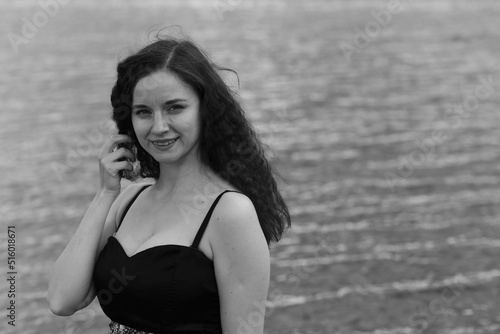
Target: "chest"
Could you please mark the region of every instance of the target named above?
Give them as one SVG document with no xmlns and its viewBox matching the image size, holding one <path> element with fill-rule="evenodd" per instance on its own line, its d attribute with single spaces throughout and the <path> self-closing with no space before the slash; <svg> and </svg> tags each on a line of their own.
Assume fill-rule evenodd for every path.
<svg viewBox="0 0 500 334">
<path fill-rule="evenodd" d="M 130 256 L 151 248 L 163 245 L 177 245 L 189 247 L 193 242 L 200 229 L 202 222 L 208 211 L 208 208 L 195 207 L 183 201 L 170 203 L 163 205 L 152 205 L 148 203 L 135 203 L 129 209 L 124 217 L 118 230 L 114 236 L 120 243 L 125 253 Z M 213 255 L 209 240 L 209 226 L 207 226 L 199 243 L 198 248 L 204 255 L 212 261 Z"/>
</svg>

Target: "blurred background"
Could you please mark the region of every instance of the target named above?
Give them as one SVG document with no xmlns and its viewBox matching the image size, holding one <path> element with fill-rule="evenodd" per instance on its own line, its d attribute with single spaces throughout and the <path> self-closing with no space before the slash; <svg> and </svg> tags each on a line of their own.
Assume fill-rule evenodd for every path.
<svg viewBox="0 0 500 334">
<path fill-rule="evenodd" d="M 423 333 L 456 334 L 500 333 L 500 265 L 499 261 L 500 141 L 498 106 L 500 102 L 500 3 L 493 1 L 416 1 L 299 0 L 127 1 L 0 1 L 0 84 L 1 206 L 2 276 L 0 294 L 2 299 L 0 333 L 107 333 L 109 321 L 96 302 L 67 318 L 52 315 L 45 300 L 50 270 L 72 236 L 98 189 L 97 152 L 112 129 L 109 98 L 118 61 L 147 43 L 149 31 L 177 24 L 218 63 L 238 71 L 240 82 L 238 92 L 261 137 L 270 147 L 270 159 L 286 181 L 280 184 L 292 214 L 292 227 L 272 249 L 272 271 L 265 322 L 266 334 L 305 334 L 338 333 L 404 334 Z M 7 226 L 16 226 L 16 328 L 7 325 Z"/>
</svg>

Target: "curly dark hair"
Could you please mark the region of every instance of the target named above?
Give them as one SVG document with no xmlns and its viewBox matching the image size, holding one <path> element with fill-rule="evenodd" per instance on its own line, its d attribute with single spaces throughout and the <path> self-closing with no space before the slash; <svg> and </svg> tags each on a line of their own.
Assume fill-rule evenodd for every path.
<svg viewBox="0 0 500 334">
<path fill-rule="evenodd" d="M 217 66 L 195 43 L 188 39 L 161 38 L 156 36 L 157 40 L 119 62 L 117 68 L 117 80 L 111 92 L 112 116 L 120 133 L 130 135 L 135 142 L 128 147 L 134 153 L 140 166 L 138 171 L 122 171 L 124 178 L 133 181 L 140 177 L 158 180 L 160 171 L 159 163 L 139 144 L 132 125 L 131 115 L 133 90 L 139 80 L 159 70 L 167 70 L 174 73 L 195 91 L 200 101 L 200 111 L 201 125 L 198 156 L 201 162 L 210 167 L 213 171 L 238 188 L 251 200 L 254 205 L 268 245 L 273 241 L 279 241 L 284 230 L 291 227 L 290 217 L 287 206 L 277 186 L 274 176 L 280 176 L 266 158 L 264 149 L 265 145 L 260 141 L 236 97 L 235 93 L 231 91 L 217 72 L 223 70 L 235 71 Z"/>
</svg>

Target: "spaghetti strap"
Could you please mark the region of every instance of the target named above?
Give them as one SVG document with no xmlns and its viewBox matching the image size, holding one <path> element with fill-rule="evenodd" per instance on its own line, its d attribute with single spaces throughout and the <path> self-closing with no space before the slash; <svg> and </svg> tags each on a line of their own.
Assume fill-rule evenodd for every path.
<svg viewBox="0 0 500 334">
<path fill-rule="evenodd" d="M 142 191 L 143 191 L 148 187 L 152 185 L 150 184 L 143 186 L 135 195 L 128 204 L 126 208 L 123 213 L 118 226 L 116 230 L 117 232 L 119 228 L 120 227 L 123 220 L 125 216 L 132 204 L 136 199 Z"/>
<path fill-rule="evenodd" d="M 234 192 L 243 193 L 239 191 L 231 190 L 225 190 L 225 191 L 218 195 L 218 196 L 213 203 L 203 221 L 197 233 L 192 245 L 190 246 L 197 249 L 200 241 L 207 226 L 213 211 L 216 205 L 224 193 L 229 192 Z"/>
</svg>

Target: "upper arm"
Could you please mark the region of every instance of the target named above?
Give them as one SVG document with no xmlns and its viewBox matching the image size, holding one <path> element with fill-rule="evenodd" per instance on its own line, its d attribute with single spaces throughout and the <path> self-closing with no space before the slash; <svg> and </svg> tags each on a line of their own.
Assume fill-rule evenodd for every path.
<svg viewBox="0 0 500 334">
<path fill-rule="evenodd" d="M 222 326 L 224 334 L 241 332 L 258 334 L 263 333 L 265 313 L 265 303 L 267 298 L 270 276 L 270 258 L 269 249 L 252 202 L 246 196 L 236 193 L 228 193 L 223 196 L 214 211 L 212 231 L 210 241 L 213 253 L 215 271 L 219 293 Z"/>
</svg>

